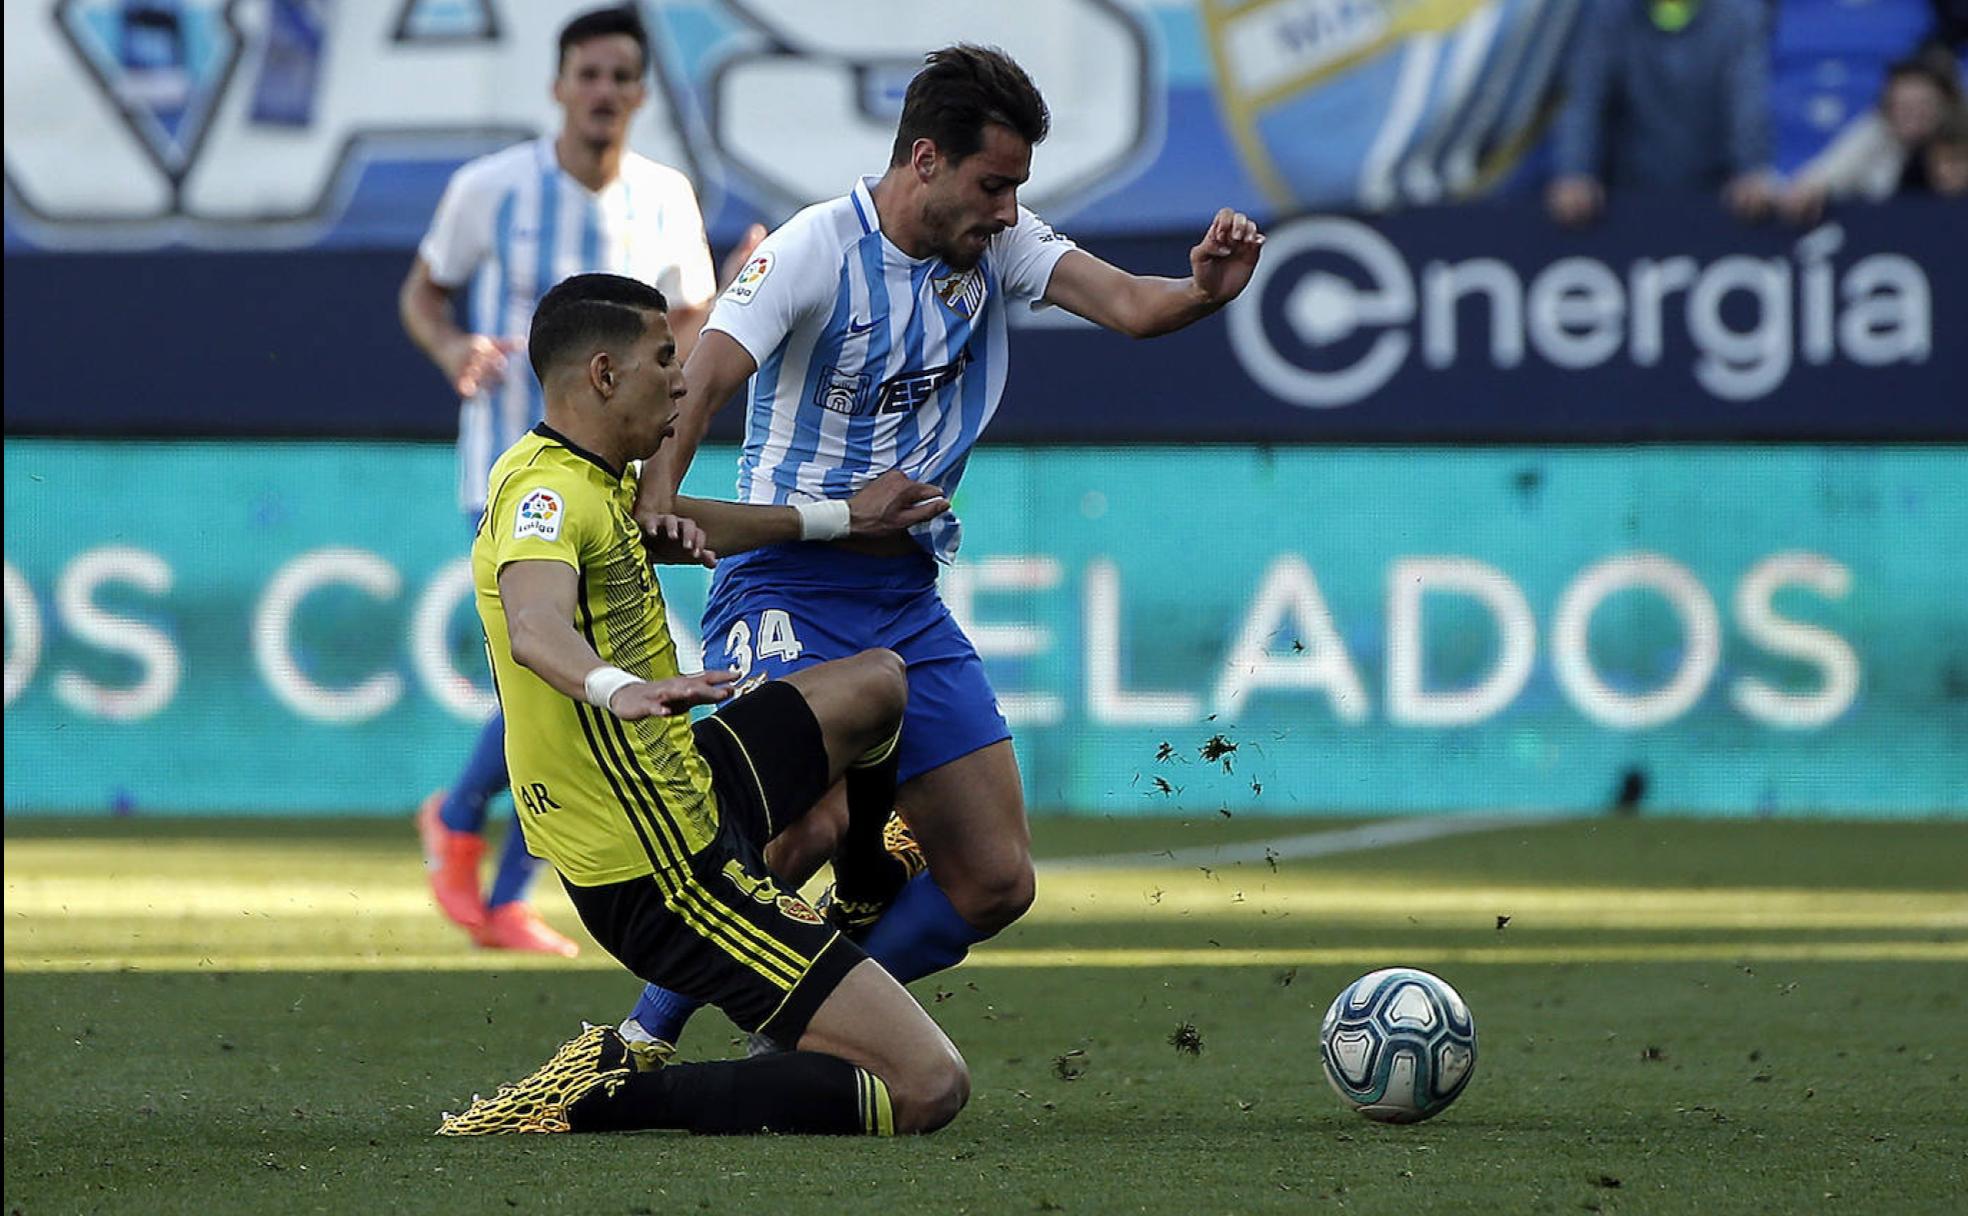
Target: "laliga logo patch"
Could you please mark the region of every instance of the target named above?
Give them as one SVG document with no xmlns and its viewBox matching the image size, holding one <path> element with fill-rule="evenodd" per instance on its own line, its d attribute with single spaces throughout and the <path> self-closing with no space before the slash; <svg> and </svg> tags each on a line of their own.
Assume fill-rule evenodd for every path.
<svg viewBox="0 0 1968 1216">
<path fill-rule="evenodd" d="M 984 299 L 986 287 L 983 275 L 974 269 L 966 272 L 956 272 L 932 281 L 933 290 L 944 305 L 958 315 L 967 318 L 974 316 Z"/>
<path fill-rule="evenodd" d="M 528 493 L 518 506 L 515 519 L 514 540 L 535 537 L 549 541 L 557 540 L 564 515 L 563 503 L 555 492 L 542 488 Z"/>
<path fill-rule="evenodd" d="M 774 256 L 771 251 L 759 252 L 745 265 L 725 292 L 725 297 L 740 305 L 749 304 L 774 265 Z"/>
</svg>

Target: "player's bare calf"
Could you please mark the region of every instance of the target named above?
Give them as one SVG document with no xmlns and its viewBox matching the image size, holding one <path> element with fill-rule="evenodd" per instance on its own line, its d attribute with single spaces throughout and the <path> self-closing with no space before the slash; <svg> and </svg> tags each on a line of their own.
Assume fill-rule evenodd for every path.
<svg viewBox="0 0 1968 1216">
<path fill-rule="evenodd" d="M 984 936 L 997 933 L 1022 916 L 1034 900 L 1036 887 L 1020 778 L 1012 745 L 1008 740 L 992 744 L 913 778 L 898 793 L 902 805 L 910 809 L 909 820 L 935 879 L 963 920 Z"/>
<path fill-rule="evenodd" d="M 872 960 L 862 960 L 818 1008 L 799 1043 L 799 1049 L 844 1058 L 882 1079 L 887 1086 L 897 1134 L 931 1133 L 949 1123 L 967 1103 L 971 1089 L 968 1067 L 948 1037 L 901 985 Z"/>
</svg>

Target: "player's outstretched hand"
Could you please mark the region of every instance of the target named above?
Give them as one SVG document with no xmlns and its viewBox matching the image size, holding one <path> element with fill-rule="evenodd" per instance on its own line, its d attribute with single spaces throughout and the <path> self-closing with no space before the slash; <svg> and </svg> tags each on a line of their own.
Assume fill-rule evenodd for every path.
<svg viewBox="0 0 1968 1216">
<path fill-rule="evenodd" d="M 690 519 L 672 514 L 660 513 L 642 519 L 644 546 L 650 560 L 658 564 L 692 564 L 715 569 L 718 555 L 705 546 L 706 536 L 702 528 Z"/>
<path fill-rule="evenodd" d="M 729 698 L 739 675 L 735 670 L 719 669 L 657 681 L 647 681 L 626 685 L 609 700 L 609 709 L 617 717 L 627 722 L 649 717 L 672 716 L 685 712 L 693 706 L 719 703 Z"/>
<path fill-rule="evenodd" d="M 940 488 L 915 480 L 900 471 L 891 469 L 864 486 L 849 499 L 850 536 L 873 537 L 901 533 L 949 510 L 950 505 Z"/>
<path fill-rule="evenodd" d="M 443 353 L 443 365 L 452 382 L 455 391 L 463 398 L 473 397 L 490 382 L 502 378 L 507 370 L 507 355 L 520 349 L 522 343 L 514 339 L 490 337 L 482 334 L 464 333 L 459 335 L 446 346 Z"/>
<path fill-rule="evenodd" d="M 1190 252 L 1193 281 L 1213 305 L 1222 305 L 1240 294 L 1252 277 L 1265 238 L 1248 215 L 1225 208 L 1217 213 L 1201 240 Z"/>
</svg>

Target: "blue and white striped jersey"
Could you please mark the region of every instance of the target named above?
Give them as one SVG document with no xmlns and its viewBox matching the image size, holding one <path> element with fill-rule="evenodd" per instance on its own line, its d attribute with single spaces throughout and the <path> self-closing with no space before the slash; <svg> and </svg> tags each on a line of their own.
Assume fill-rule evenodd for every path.
<svg viewBox="0 0 1968 1216">
<path fill-rule="evenodd" d="M 613 272 L 657 285 L 674 306 L 701 306 L 715 293 L 715 279 L 695 191 L 682 173 L 629 151 L 617 179 L 596 194 L 559 168 L 552 138 L 541 138 L 474 160 L 453 174 L 419 250 L 434 282 L 450 290 L 470 285 L 468 326 L 472 332 L 525 342 L 537 301 L 556 283 L 581 272 Z M 522 350 L 509 355 L 507 376 L 461 404 L 458 449 L 459 501 L 468 514 L 483 510 L 492 463 L 543 417 L 544 396 Z"/>
<path fill-rule="evenodd" d="M 759 368 L 746 389 L 745 438 L 736 491 L 739 501 L 780 504 L 845 497 L 892 467 L 954 495 L 972 447 L 998 407 L 1007 374 L 1007 306 L 1041 298 L 1058 259 L 1075 246 L 1024 208 L 1015 225 L 994 237 L 976 268 L 957 273 L 937 259 L 911 259 L 882 235 L 870 191 L 874 179 L 861 179 L 849 195 L 805 209 L 768 237 L 719 300 L 705 326 L 725 333 L 751 353 Z M 950 561 L 960 544 L 960 523 L 951 513 L 918 527 L 916 539 L 941 560 Z"/>
</svg>

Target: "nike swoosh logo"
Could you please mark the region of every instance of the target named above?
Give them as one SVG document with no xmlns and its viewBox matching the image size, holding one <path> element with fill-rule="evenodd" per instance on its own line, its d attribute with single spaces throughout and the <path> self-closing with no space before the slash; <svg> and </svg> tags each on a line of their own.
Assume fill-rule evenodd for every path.
<svg viewBox="0 0 1968 1216">
<path fill-rule="evenodd" d="M 855 336 L 866 333 L 875 328 L 877 322 L 873 320 L 865 322 L 857 322 L 850 319 L 847 329 L 849 336 Z"/>
</svg>

